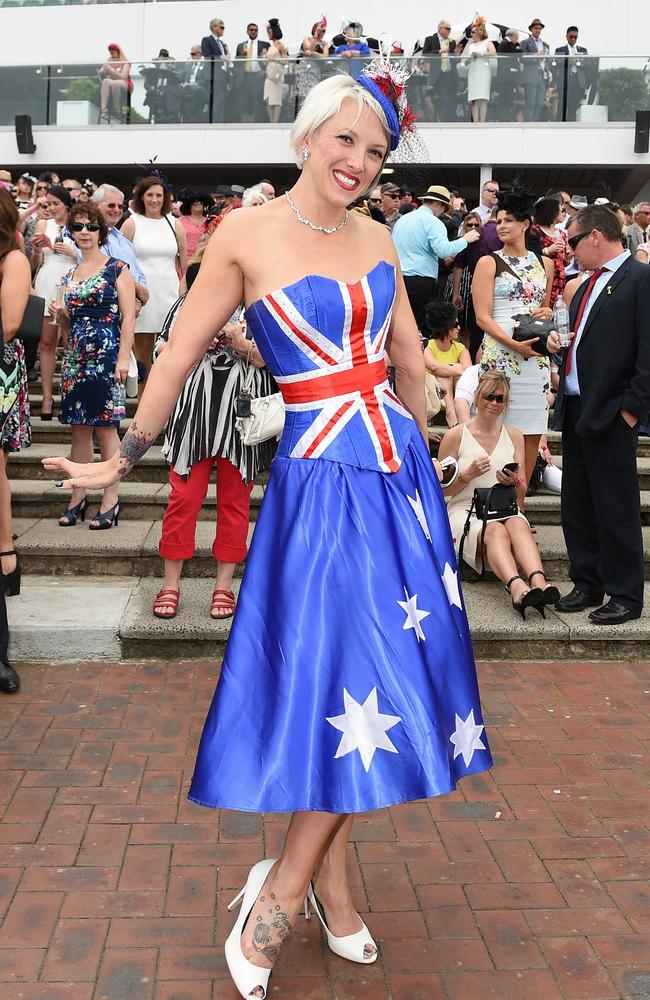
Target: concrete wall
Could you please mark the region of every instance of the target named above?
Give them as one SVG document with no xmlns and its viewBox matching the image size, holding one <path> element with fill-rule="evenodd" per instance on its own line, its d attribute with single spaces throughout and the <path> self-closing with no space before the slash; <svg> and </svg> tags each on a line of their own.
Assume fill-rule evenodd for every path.
<svg viewBox="0 0 650 1000">
<path fill-rule="evenodd" d="M 209 19 L 220 15 L 226 24 L 225 40 L 232 46 L 245 38 L 245 25 L 251 20 L 257 21 L 262 29 L 270 15 L 280 18 L 287 44 L 296 46 L 322 11 L 329 18 L 328 37 L 337 32 L 346 15 L 361 21 L 368 35 L 384 33 L 402 41 L 409 54 L 416 39 L 432 32 L 441 16 L 448 16 L 453 23 L 467 23 L 477 11 L 477 0 L 448 0 L 434 6 L 424 0 L 402 0 L 398 5 L 382 0 L 336 0 L 318 0 L 313 5 L 291 0 L 179 0 L 157 3 L 14 8 L 0 9 L 0 65 L 100 62 L 105 58 L 107 42 L 120 42 L 131 60 L 149 60 L 164 46 L 177 58 L 187 57 L 190 46 L 208 32 Z M 524 28 L 537 14 L 547 21 L 543 36 L 553 48 L 563 43 L 567 24 L 576 23 L 581 29 L 580 42 L 595 54 L 647 55 L 650 35 L 650 3 L 646 0 L 619 0 L 614 6 L 610 0 L 573 0 L 566 8 L 555 0 L 522 5 L 520 0 L 494 0 L 478 6 L 497 22 Z"/>
</svg>

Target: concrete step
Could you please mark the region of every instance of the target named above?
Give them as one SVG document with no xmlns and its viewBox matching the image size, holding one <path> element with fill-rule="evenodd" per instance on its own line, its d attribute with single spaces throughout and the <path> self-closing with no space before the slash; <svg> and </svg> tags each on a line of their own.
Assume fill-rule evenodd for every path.
<svg viewBox="0 0 650 1000">
<path fill-rule="evenodd" d="M 9 479 L 40 479 L 53 480 L 55 477 L 44 469 L 41 463 L 43 458 L 58 454 L 67 456 L 69 452 L 69 445 L 66 441 L 60 449 L 56 443 L 35 443 L 29 448 L 10 456 L 8 467 Z M 168 466 L 161 453 L 161 445 L 153 445 L 129 474 L 129 482 L 141 482 L 166 483 L 168 476 Z M 641 491 L 650 491 L 650 457 L 639 455 L 637 462 Z M 557 465 L 562 468 L 562 456 L 558 456 Z"/>
<path fill-rule="evenodd" d="M 47 444 L 53 449 L 60 447 L 69 447 L 71 440 L 71 427 L 60 423 L 56 416 L 52 421 L 42 421 L 39 414 L 31 420 L 32 438 L 33 444 Z M 133 417 L 126 417 L 121 423 L 118 429 L 120 436 L 124 435 L 131 425 Z M 162 445 L 165 433 L 161 433 L 156 440 L 155 444 Z"/>
<path fill-rule="evenodd" d="M 10 656 L 13 661 L 42 661 L 52 664 L 75 661 L 164 660 L 222 658 L 230 629 L 230 621 L 214 622 L 209 615 L 212 580 L 182 579 L 179 612 L 174 621 L 157 620 L 150 611 L 153 598 L 160 586 L 160 578 L 116 577 L 110 580 L 90 576 L 74 580 L 62 577 L 36 576 L 26 578 L 20 597 L 7 601 L 11 638 Z M 587 614 L 562 615 L 547 607 L 545 620 L 531 610 L 524 623 L 513 610 L 501 585 L 487 581 L 463 586 L 475 655 L 479 659 L 580 661 L 650 659 L 650 614 L 619 627 L 599 627 L 588 622 Z M 566 593 L 572 585 L 561 580 L 560 589 Z M 646 608 L 650 603 L 650 584 L 646 588 Z"/>
<path fill-rule="evenodd" d="M 60 528 L 55 519 L 35 518 L 15 518 L 14 530 L 18 537 L 16 544 L 25 573 L 59 576 L 159 576 L 161 567 L 158 546 L 161 534 L 161 521 L 149 519 L 120 519 L 119 525 L 107 531 L 90 531 L 86 523 L 79 522 L 73 528 Z M 536 536 L 548 578 L 556 580 L 568 579 L 569 564 L 561 528 L 557 525 L 539 524 Z M 209 577 L 215 572 L 211 551 L 215 530 L 214 522 L 205 520 L 197 523 L 195 557 L 186 563 L 184 572 L 187 577 Z M 650 580 L 650 526 L 643 527 L 646 577 Z M 249 527 L 249 542 L 255 526 L 252 521 Z M 238 566 L 238 575 L 244 567 Z"/>
<path fill-rule="evenodd" d="M 69 494 L 63 494 L 47 480 L 12 479 L 12 510 L 14 517 L 38 519 L 42 518 L 57 520 L 67 507 Z M 125 520 L 162 520 L 168 500 L 170 489 L 169 484 L 132 482 L 127 480 L 120 487 L 121 514 Z M 213 484 L 200 510 L 199 520 L 214 521 L 216 514 L 216 492 Z M 251 496 L 250 519 L 256 521 L 265 486 L 255 484 Z M 96 509 L 101 495 L 101 491 L 89 491 L 92 513 Z"/>
<path fill-rule="evenodd" d="M 39 388 L 37 392 L 35 383 L 30 383 L 30 409 L 33 414 L 40 414 L 42 403 L 42 396 Z M 126 413 L 127 417 L 132 417 L 137 409 L 138 399 L 126 398 Z M 55 417 L 60 410 L 60 395 L 55 393 L 53 396 Z M 56 380 L 55 382 L 55 390 L 56 388 Z"/>
</svg>

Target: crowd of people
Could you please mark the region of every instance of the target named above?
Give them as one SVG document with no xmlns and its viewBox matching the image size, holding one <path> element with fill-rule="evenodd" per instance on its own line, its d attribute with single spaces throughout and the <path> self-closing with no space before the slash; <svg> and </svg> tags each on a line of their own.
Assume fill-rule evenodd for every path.
<svg viewBox="0 0 650 1000">
<path fill-rule="evenodd" d="M 479 539 L 477 519 L 466 532 L 463 559 L 475 572 L 487 563 L 508 587 L 519 611 L 534 594 L 541 609 L 558 596 L 555 587 L 532 586 L 530 575 L 543 572 L 529 519 L 524 515 L 526 495 L 534 490 L 541 469 L 554 468 L 545 433 L 561 379 L 557 358 L 536 351 L 534 341 L 512 339 L 517 316 L 524 313 L 548 320 L 568 306 L 588 273 L 581 269 L 569 234 L 588 205 L 587 197 L 553 190 L 536 199 L 530 192 L 489 179 L 483 184 L 477 204 L 470 208 L 461 193 L 433 183 L 421 194 L 387 179 L 356 202 L 353 211 L 377 222 L 391 234 L 421 338 L 434 419 L 446 421 L 448 432 L 440 444 L 440 426 L 429 425 L 430 449 L 460 462 L 461 476 L 450 490 L 450 515 L 458 543 L 463 535 L 461 518 L 474 489 L 495 478 L 495 459 L 485 469 L 476 450 L 492 451 L 515 469 L 502 475 L 517 491 L 518 519 L 507 533 L 496 523 Z M 197 273 L 211 235 L 233 210 L 267 204 L 277 193 L 267 178 L 252 187 L 218 185 L 213 192 L 174 190 L 160 171 L 136 179 L 127 198 L 117 186 L 61 177 L 53 171 L 16 177 L 3 170 L 0 175 L 7 233 L 13 226 L 17 248 L 31 270 L 32 289 L 47 302 L 39 343 L 15 339 L 6 363 L 14 366 L 20 391 L 3 430 L 3 456 L 30 442 L 28 379 L 41 378 L 43 422 L 54 418 L 56 348 L 63 346 L 58 420 L 72 427 L 72 460 L 90 462 L 95 448 L 105 459 L 116 450 L 128 376 L 140 394 L 153 361 L 166 346 L 181 304 Z M 159 550 L 164 562 L 164 581 L 151 609 L 158 618 L 173 618 L 178 613 L 182 564 L 193 555 L 196 523 L 213 467 L 217 467 L 218 507 L 214 555 L 217 569 L 209 613 L 216 619 L 231 617 L 237 604 L 231 583 L 236 564 L 245 558 L 250 492 L 255 474 L 271 464 L 275 443 L 244 445 L 236 426 L 236 402 L 250 371 L 256 371 L 252 396 L 266 396 L 278 390 L 259 353 L 245 335 L 246 325 L 239 308 L 193 373 L 167 427 L 164 449 L 172 488 Z M 650 202 L 619 206 L 600 197 L 595 205 L 616 220 L 621 240 L 639 263 L 650 261 Z M 89 529 L 102 530 L 119 524 L 119 490 L 105 490 Z M 10 488 L 3 466 L 5 505 L 2 568 L 8 580 L 18 561 L 11 546 Z M 78 486 L 57 523 L 66 528 L 85 520 L 89 499 Z M 510 572 L 523 550 L 523 578 Z M 503 414 L 507 413 L 507 432 L 497 434 Z M 555 470 L 554 490 L 561 490 L 561 471 Z"/>
<path fill-rule="evenodd" d="M 261 27 L 255 22 L 247 24 L 245 39 L 231 46 L 226 40 L 226 24 L 222 18 L 211 19 L 208 33 L 179 58 L 163 47 L 148 65 L 133 65 L 117 42 L 108 44 L 108 57 L 100 68 L 100 122 L 127 118 L 133 86 L 132 71 L 143 76 L 149 120 L 156 122 L 273 122 L 293 120 L 309 90 L 323 77 L 343 71 L 356 76 L 366 62 L 387 45 L 380 39 L 365 35 L 362 23 L 350 20 L 328 40 L 325 17 L 313 24 L 299 44 L 287 46 L 279 21 L 274 17 Z M 599 62 L 578 44 L 579 28 L 571 24 L 565 31 L 565 42 L 552 50 L 541 34 L 546 25 L 537 17 L 525 29 L 492 24 L 479 16 L 459 33 L 448 19 L 440 19 L 435 31 L 418 39 L 407 56 L 400 41 L 392 41 L 388 53 L 396 60 L 406 62 L 411 73 L 410 95 L 416 115 L 424 121 L 575 121 L 580 105 L 595 102 Z"/>
</svg>

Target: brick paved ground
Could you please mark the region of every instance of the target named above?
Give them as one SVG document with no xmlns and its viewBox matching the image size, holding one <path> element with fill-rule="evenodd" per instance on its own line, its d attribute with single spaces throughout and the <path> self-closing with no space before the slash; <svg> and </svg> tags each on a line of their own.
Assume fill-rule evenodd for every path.
<svg viewBox="0 0 650 1000">
<path fill-rule="evenodd" d="M 349 860 L 357 902 L 381 946 L 381 962 L 359 968 L 324 953 L 317 926 L 302 919 L 271 983 L 276 1000 L 461 1000 L 497 996 L 502 1000 L 536 1000 L 650 997 L 650 774 L 648 770 L 650 664 L 481 664 L 483 702 L 496 764 L 492 773 L 464 781 L 460 791 L 443 799 L 397 807 L 357 821 Z M 217 813 L 188 804 L 185 797 L 202 722 L 215 681 L 215 668 L 206 664 L 22 667 L 23 692 L 0 698 L 0 966 L 0 997 L 12 1000 L 236 1000 L 226 975 L 221 945 L 232 921 L 224 906 L 253 862 L 278 850 L 284 818 Z"/>
</svg>

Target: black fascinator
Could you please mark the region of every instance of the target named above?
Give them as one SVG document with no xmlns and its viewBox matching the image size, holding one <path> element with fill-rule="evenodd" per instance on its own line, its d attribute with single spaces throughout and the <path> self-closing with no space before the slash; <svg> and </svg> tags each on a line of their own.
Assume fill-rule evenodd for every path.
<svg viewBox="0 0 650 1000">
<path fill-rule="evenodd" d="M 506 211 L 519 221 L 530 220 L 533 216 L 534 212 L 535 194 L 517 179 L 510 184 L 502 186 L 498 194 L 498 209 Z"/>
<path fill-rule="evenodd" d="M 281 30 L 278 18 L 270 18 L 268 22 L 267 27 L 270 29 L 273 40 L 280 40 L 283 36 L 282 30 Z"/>
</svg>

